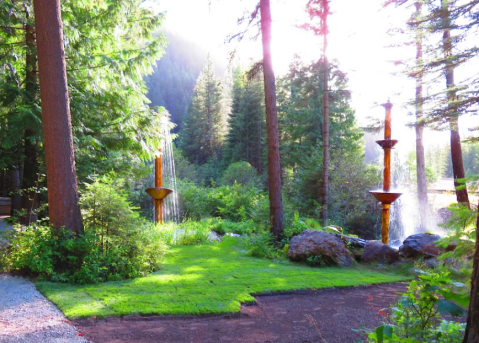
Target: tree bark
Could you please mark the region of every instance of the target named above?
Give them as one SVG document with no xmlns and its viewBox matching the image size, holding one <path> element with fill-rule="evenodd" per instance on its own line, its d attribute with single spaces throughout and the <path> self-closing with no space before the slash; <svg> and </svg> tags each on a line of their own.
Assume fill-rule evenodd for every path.
<svg viewBox="0 0 479 343">
<path fill-rule="evenodd" d="M 79 205 L 73 144 L 65 62 L 63 32 L 60 7 L 60 0 L 34 0 L 34 6 L 38 59 L 39 75 L 46 165 L 50 224 L 57 229 L 63 227 L 77 233 L 83 230 Z"/>
<path fill-rule="evenodd" d="M 268 164 L 269 199 L 270 203 L 271 231 L 274 237 L 278 240 L 283 231 L 283 211 L 281 181 L 281 173 L 279 149 L 278 126 L 276 103 L 275 77 L 272 64 L 271 47 L 271 23 L 270 0 L 260 0 L 261 26 L 263 53 L 263 67 L 264 81 L 266 122 L 267 130 Z"/>
<path fill-rule="evenodd" d="M 416 134 L 416 161 L 417 183 L 418 198 L 420 213 L 421 227 L 423 231 L 427 231 L 429 224 L 429 208 L 427 190 L 427 186 L 425 162 L 425 157 L 423 141 L 424 122 L 423 119 L 423 77 L 424 71 L 422 51 L 422 39 L 423 29 L 421 24 L 417 24 L 416 31 L 416 65 L 417 69 L 416 80 L 416 124 L 415 128 Z M 422 3 L 421 1 L 416 1 L 416 23 L 421 22 Z"/>
<path fill-rule="evenodd" d="M 462 150 L 459 132 L 458 117 L 459 115 L 457 107 L 455 103 L 457 99 L 454 80 L 454 67 L 451 60 L 452 54 L 452 45 L 451 36 L 449 28 L 450 18 L 448 0 L 441 0 L 442 10 L 445 28 L 443 35 L 443 48 L 446 67 L 447 105 L 447 114 L 450 126 L 451 138 L 450 136 L 451 153 L 454 181 L 456 189 L 456 197 L 458 202 L 468 207 L 470 207 L 467 188 L 465 182 L 459 179 L 464 179 L 465 175 L 462 156 Z"/>
<path fill-rule="evenodd" d="M 471 286 L 470 301 L 468 311 L 467 323 L 463 343 L 479 343 L 479 215 L 476 221 L 476 242 L 473 266 L 473 271 L 471 279 Z"/>
<path fill-rule="evenodd" d="M 329 86 L 328 82 L 329 74 L 329 65 L 326 53 L 327 49 L 327 37 L 328 31 L 327 20 L 329 13 L 329 7 L 328 0 L 322 0 L 323 14 L 323 56 L 324 65 L 323 84 L 323 181 L 323 213 L 322 211 L 323 226 L 327 226 L 328 216 L 329 181 Z"/>
</svg>

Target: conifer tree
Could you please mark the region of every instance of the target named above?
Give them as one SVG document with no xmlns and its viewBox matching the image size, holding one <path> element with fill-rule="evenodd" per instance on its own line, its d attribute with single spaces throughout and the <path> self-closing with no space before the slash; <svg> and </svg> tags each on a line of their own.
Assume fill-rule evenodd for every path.
<svg viewBox="0 0 479 343">
<path fill-rule="evenodd" d="M 152 38 L 152 33 L 159 29 L 163 17 L 139 6 L 142 0 L 119 0 L 114 2 L 77 1 L 64 1 L 62 12 L 67 72 L 75 150 L 79 177 L 84 179 L 93 172 L 99 173 L 114 170 L 125 174 L 138 158 L 147 159 L 156 151 L 156 131 L 151 129 L 152 113 L 145 95 L 143 76 L 152 70 L 151 64 L 162 55 L 164 41 L 161 35 Z M 32 208 L 25 200 L 35 200 L 30 191 L 38 186 L 38 171 L 43 168 L 42 129 L 36 60 L 36 51 L 34 14 L 31 0 L 9 1 L 0 2 L 0 53 L 2 70 L 7 72 L 5 78 L 0 78 L 0 149 L 10 153 L 0 153 L 0 169 L 9 168 L 18 188 L 22 180 L 15 175 L 23 175 L 23 186 L 28 189 L 23 205 Z M 118 152 L 130 155 L 125 160 Z M 24 173 L 18 172 L 23 165 Z"/>
<path fill-rule="evenodd" d="M 323 152 L 322 193 L 322 213 L 323 225 L 327 226 L 328 214 L 329 180 L 329 141 L 330 137 L 329 132 L 329 88 L 328 84 L 329 70 L 329 64 L 327 56 L 328 36 L 329 31 L 328 26 L 328 17 L 330 13 L 329 4 L 329 0 L 309 0 L 307 4 L 306 9 L 311 19 L 312 23 L 303 25 L 304 28 L 311 30 L 317 35 L 323 36 L 323 44 L 322 61 L 324 65 L 323 69 L 324 73 L 322 78 L 323 82 L 323 123 L 322 127 L 323 143 Z"/>
<path fill-rule="evenodd" d="M 282 193 L 281 170 L 279 148 L 278 123 L 276 101 L 276 95 L 275 76 L 272 63 L 271 44 L 271 20 L 270 0 L 260 0 L 259 9 L 261 20 L 261 31 L 263 54 L 263 74 L 265 101 L 266 122 L 268 155 L 268 174 L 271 226 L 271 233 L 278 241 L 284 229 Z"/>
<path fill-rule="evenodd" d="M 252 80 L 244 81 L 245 74 L 238 67 L 234 73 L 234 82 L 232 94 L 232 104 L 231 111 L 228 122 L 228 130 L 224 158 L 228 164 L 240 161 L 246 161 L 256 168 L 258 173 L 262 173 L 263 169 L 264 143 L 264 96 L 261 81 L 256 77 Z"/>
<path fill-rule="evenodd" d="M 62 227 L 77 233 L 83 230 L 79 203 L 72 135 L 64 49 L 63 30 L 61 18 L 60 1 L 56 0 L 46 1 L 34 0 L 35 20 L 38 51 L 39 77 L 42 100 L 42 113 L 46 159 L 47 172 L 50 224 L 59 231 Z"/>
<path fill-rule="evenodd" d="M 223 141 L 225 130 L 225 124 L 222 87 L 221 83 L 215 76 L 212 63 L 208 56 L 205 66 L 196 83 L 192 100 L 183 127 L 179 133 L 180 141 L 180 146 L 189 162 L 201 165 L 205 163 L 210 159 L 219 157 Z"/>
</svg>

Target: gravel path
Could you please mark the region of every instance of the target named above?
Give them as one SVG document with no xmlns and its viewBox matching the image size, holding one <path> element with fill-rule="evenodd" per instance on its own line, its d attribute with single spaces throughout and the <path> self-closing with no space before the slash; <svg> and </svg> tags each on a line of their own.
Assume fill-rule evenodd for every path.
<svg viewBox="0 0 479 343">
<path fill-rule="evenodd" d="M 84 343 L 89 342 L 82 335 L 63 315 L 58 309 L 36 290 L 35 286 L 29 281 L 25 279 L 4 274 L 0 274 L 0 343 L 14 343 L 18 342 L 27 343 Z"/>
</svg>

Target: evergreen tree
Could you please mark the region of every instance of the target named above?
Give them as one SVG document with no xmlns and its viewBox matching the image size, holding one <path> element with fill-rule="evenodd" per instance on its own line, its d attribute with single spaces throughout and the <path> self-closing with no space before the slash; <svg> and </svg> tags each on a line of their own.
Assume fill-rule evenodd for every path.
<svg viewBox="0 0 479 343">
<path fill-rule="evenodd" d="M 324 84 L 322 79 L 324 64 L 320 61 L 305 65 L 297 55 L 290 67 L 288 75 L 279 81 L 279 98 L 281 137 L 281 154 L 285 167 L 294 169 L 301 164 L 304 156 L 311 156 L 318 147 L 322 150 L 323 94 L 323 88 Z M 360 141 L 362 134 L 356 126 L 354 112 L 350 106 L 350 94 L 347 90 L 347 76 L 333 63 L 329 64 L 329 84 L 331 85 L 329 93 L 330 113 L 330 129 L 331 133 L 330 146 L 331 151 L 339 152 L 360 151 Z"/>
<path fill-rule="evenodd" d="M 201 165 L 213 158 L 219 158 L 225 131 L 225 121 L 222 90 L 221 82 L 215 76 L 212 63 L 208 56 L 205 66 L 196 83 L 192 100 L 183 127 L 179 133 L 180 141 L 180 147 L 183 151 L 187 159 L 192 163 Z"/>
<path fill-rule="evenodd" d="M 44 138 L 48 184 L 49 214 L 51 225 L 59 231 L 62 227 L 77 233 L 83 230 L 79 203 L 72 135 L 64 49 L 63 30 L 61 18 L 60 0 L 44 2 L 40 0 L 34 0 L 36 35 L 38 50 L 38 60 L 40 89 L 42 97 L 42 117 L 44 124 Z"/>
<path fill-rule="evenodd" d="M 271 232 L 278 241 L 284 229 L 284 216 L 282 198 L 281 165 L 280 161 L 278 125 L 276 98 L 276 93 L 275 76 L 272 63 L 271 42 L 271 20 L 270 0 L 260 0 L 259 6 L 254 13 L 258 14 L 258 8 L 260 16 L 263 57 L 263 74 L 265 101 L 266 124 L 268 156 L 268 177 L 271 226 Z"/>
<path fill-rule="evenodd" d="M 154 119 L 146 98 L 143 76 L 152 70 L 151 65 L 162 53 L 163 36 L 152 38 L 152 33 L 159 29 L 163 17 L 139 6 L 142 0 L 123 0 L 112 2 L 86 1 L 66 1 L 62 3 L 62 12 L 67 74 L 68 79 L 74 143 L 79 177 L 84 181 L 89 174 L 113 170 L 126 174 L 139 158 L 148 159 L 154 152 L 158 145 L 156 132 L 151 124 Z M 7 77 L 0 79 L 0 149 L 9 150 L 9 154 L 0 154 L 0 168 L 12 170 L 12 176 L 22 174 L 17 171 L 23 164 L 23 188 L 39 187 L 38 172 L 42 167 L 43 159 L 40 112 L 36 62 L 35 26 L 31 0 L 15 1 L 6 0 L 0 4 L 0 65 Z M 130 154 L 126 160 L 121 154 Z M 22 183 L 21 179 L 15 176 L 19 181 L 16 187 Z"/>
<path fill-rule="evenodd" d="M 256 169 L 258 173 L 262 173 L 263 169 L 265 152 L 264 137 L 264 97 L 261 80 L 256 77 L 249 81 L 244 81 L 245 76 L 239 67 L 234 72 L 234 83 L 232 93 L 232 104 L 231 111 L 228 122 L 228 131 L 224 155 L 225 162 L 228 164 L 235 162 L 244 161 L 248 162 Z"/>
<path fill-rule="evenodd" d="M 324 64 L 319 61 L 305 66 L 297 56 L 291 65 L 288 75 L 279 81 L 279 112 L 280 116 L 281 152 L 285 174 L 291 175 L 291 181 L 285 180 L 299 210 L 306 215 L 318 215 L 317 211 L 323 197 L 322 174 L 323 145 L 322 132 L 323 99 L 322 95 Z M 355 198 L 360 191 L 366 192 L 368 187 L 372 186 L 372 175 L 365 176 L 369 181 L 357 179 L 358 187 L 353 187 L 352 183 L 348 184 L 341 184 L 348 175 L 359 175 L 355 172 L 345 172 L 352 165 L 366 174 L 366 167 L 362 162 L 361 141 L 362 135 L 355 123 L 354 111 L 350 107 L 350 93 L 346 90 L 347 82 L 346 75 L 339 70 L 332 62 L 329 66 L 329 83 L 331 87 L 329 92 L 331 141 L 330 139 L 331 165 L 335 172 L 330 178 L 331 186 L 331 198 L 335 200 L 335 204 L 331 206 L 331 218 L 335 218 L 340 223 L 345 223 L 353 213 L 357 215 L 360 211 L 358 205 L 366 205 L 374 208 L 374 201 L 371 196 L 371 201 L 351 201 L 348 205 L 345 196 L 347 187 L 354 189 Z"/>
<path fill-rule="evenodd" d="M 330 110 L 329 101 L 329 87 L 328 83 L 329 79 L 329 64 L 327 56 L 328 36 L 329 31 L 328 26 L 328 17 L 330 13 L 329 4 L 329 0 L 309 0 L 306 7 L 306 10 L 310 17 L 312 23 L 304 25 L 305 28 L 312 30 L 315 34 L 323 37 L 323 46 L 322 61 L 324 65 L 323 71 L 324 70 L 322 79 L 323 83 L 323 123 L 322 127 L 323 145 L 323 158 L 322 185 L 323 189 L 322 204 L 322 213 L 323 225 L 327 225 L 328 216 L 329 179 L 329 156 L 330 152 L 329 145 L 330 136 L 329 121 Z"/>
</svg>

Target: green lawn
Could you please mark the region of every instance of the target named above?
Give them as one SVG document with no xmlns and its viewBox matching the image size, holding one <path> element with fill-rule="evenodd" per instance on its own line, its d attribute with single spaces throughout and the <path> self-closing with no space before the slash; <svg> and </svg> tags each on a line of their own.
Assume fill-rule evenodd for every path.
<svg viewBox="0 0 479 343">
<path fill-rule="evenodd" d="M 130 280 L 83 286 L 44 282 L 37 282 L 37 288 L 60 308 L 68 318 L 95 316 L 147 315 L 152 314 L 169 315 L 239 312 L 241 303 L 255 301 L 251 294 L 266 292 L 339 287 L 402 281 L 410 277 L 375 272 L 367 269 L 325 268 L 314 268 L 285 261 L 276 262 L 244 256 L 237 239 L 231 238 L 217 244 L 190 246 L 176 246 L 171 248 L 167 255 L 162 269 L 148 277 Z"/>
</svg>

